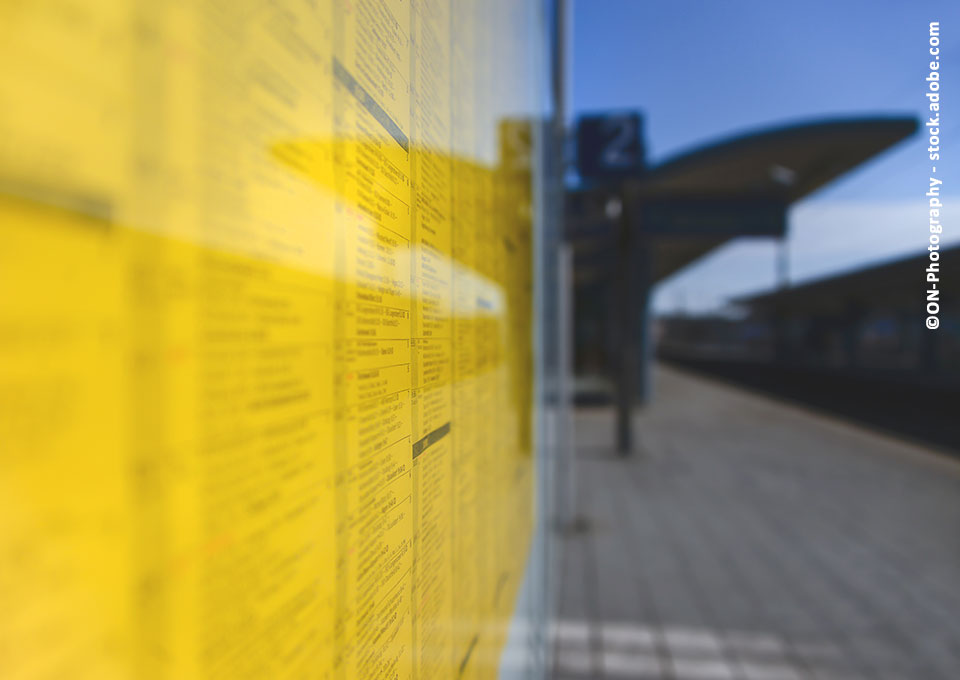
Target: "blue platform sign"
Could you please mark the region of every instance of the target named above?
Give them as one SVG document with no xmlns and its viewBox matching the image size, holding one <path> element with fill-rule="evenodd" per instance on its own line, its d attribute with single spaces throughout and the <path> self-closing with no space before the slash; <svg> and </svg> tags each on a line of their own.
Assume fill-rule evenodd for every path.
<svg viewBox="0 0 960 680">
<path fill-rule="evenodd" d="M 619 112 L 587 115 L 579 118 L 576 127 L 576 142 L 577 170 L 583 180 L 614 180 L 638 175 L 644 171 L 644 147 L 642 133 L 642 116 L 637 112 Z"/>
</svg>

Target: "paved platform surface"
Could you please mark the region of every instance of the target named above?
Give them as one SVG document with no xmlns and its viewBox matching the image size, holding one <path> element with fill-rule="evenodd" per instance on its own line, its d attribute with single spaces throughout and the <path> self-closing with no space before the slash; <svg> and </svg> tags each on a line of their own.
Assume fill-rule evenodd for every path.
<svg viewBox="0 0 960 680">
<path fill-rule="evenodd" d="M 960 680 L 960 464 L 926 449 L 672 369 L 657 369 L 654 404 L 636 419 L 638 445 L 631 459 L 618 459 L 612 448 L 613 413 L 608 408 L 577 411 L 578 510 L 586 527 L 565 537 L 556 635 L 555 678 L 639 678 L 674 680 Z"/>
</svg>

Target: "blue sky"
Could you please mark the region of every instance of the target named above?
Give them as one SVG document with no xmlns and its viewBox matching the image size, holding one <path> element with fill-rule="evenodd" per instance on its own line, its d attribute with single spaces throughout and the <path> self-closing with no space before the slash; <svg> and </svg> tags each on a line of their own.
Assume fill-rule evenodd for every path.
<svg viewBox="0 0 960 680">
<path fill-rule="evenodd" d="M 648 158 L 654 164 L 688 148 L 752 128 L 827 116 L 914 114 L 926 121 L 927 27 L 931 20 L 941 21 L 944 125 L 942 135 L 946 149 L 937 170 L 945 188 L 945 243 L 960 243 L 960 226 L 950 225 L 960 199 L 960 2 L 823 1 L 795 2 L 652 0 L 572 0 L 570 111 L 577 113 L 610 109 L 641 109 L 645 115 Z M 791 281 L 797 282 L 925 249 L 927 241 L 926 189 L 929 173 L 925 133 L 921 133 L 796 205 L 790 212 L 789 254 Z M 771 287 L 775 279 L 775 246 L 770 240 L 738 240 L 721 248 L 662 283 L 656 292 L 655 309 L 701 311 L 718 307 L 730 297 Z"/>
</svg>

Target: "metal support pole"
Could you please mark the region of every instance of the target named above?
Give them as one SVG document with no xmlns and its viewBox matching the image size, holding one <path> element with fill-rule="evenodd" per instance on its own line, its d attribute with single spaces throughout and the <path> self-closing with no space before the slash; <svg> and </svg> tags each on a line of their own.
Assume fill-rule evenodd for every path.
<svg viewBox="0 0 960 680">
<path fill-rule="evenodd" d="M 651 330 L 651 291 L 652 287 L 651 254 L 649 244 L 635 234 L 633 238 L 632 267 L 633 276 L 632 280 L 634 333 L 636 379 L 635 404 L 643 407 L 651 399 L 652 387 L 653 341 Z M 639 226 L 634 220 L 633 230 L 638 230 Z"/>
<path fill-rule="evenodd" d="M 558 326 L 560 330 L 559 353 L 559 397 L 560 463 L 558 471 L 562 476 L 563 480 L 560 487 L 563 491 L 561 498 L 560 525 L 563 530 L 574 530 L 579 520 L 577 482 L 578 481 L 574 424 L 572 409 L 572 376 L 573 372 L 572 349 L 573 325 L 573 247 L 565 243 L 561 248 L 559 262 Z"/>
<path fill-rule="evenodd" d="M 617 281 L 618 331 L 616 390 L 616 441 L 617 451 L 623 456 L 629 455 L 632 448 L 632 415 L 635 391 L 634 380 L 636 373 L 636 359 L 635 324 L 636 306 L 634 284 L 634 236 L 631 229 L 629 212 L 624 200 L 620 214 L 620 234 L 617 261 Z"/>
</svg>

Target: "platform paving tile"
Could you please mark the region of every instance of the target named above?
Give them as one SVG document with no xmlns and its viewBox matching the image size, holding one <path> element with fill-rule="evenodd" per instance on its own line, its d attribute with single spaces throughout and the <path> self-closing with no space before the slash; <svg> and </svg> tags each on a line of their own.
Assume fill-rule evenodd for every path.
<svg viewBox="0 0 960 680">
<path fill-rule="evenodd" d="M 657 369 L 653 404 L 635 416 L 636 448 L 628 459 L 617 457 L 612 448 L 613 412 L 603 407 L 576 411 L 576 499 L 564 499 L 583 521 L 562 534 L 560 595 L 554 627 L 554 678 L 634 678 L 662 680 L 960 680 L 960 462 L 940 453 L 674 369 Z"/>
</svg>

